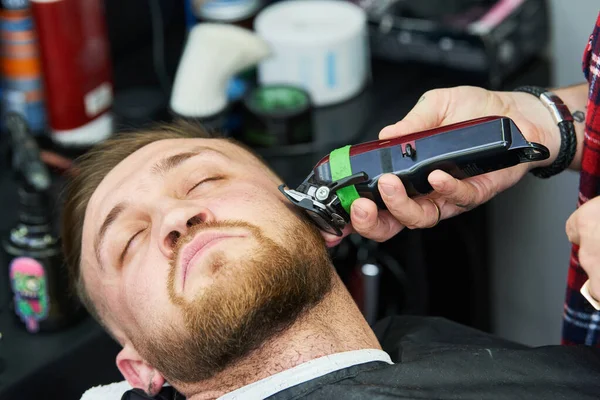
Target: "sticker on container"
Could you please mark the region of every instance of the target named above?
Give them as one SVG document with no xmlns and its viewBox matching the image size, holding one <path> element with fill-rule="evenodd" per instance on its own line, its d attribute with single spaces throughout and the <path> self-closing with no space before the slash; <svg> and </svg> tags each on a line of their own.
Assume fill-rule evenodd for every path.
<svg viewBox="0 0 600 400">
<path fill-rule="evenodd" d="M 86 94 L 84 100 L 86 113 L 89 118 L 94 117 L 107 109 L 112 103 L 113 98 L 112 91 L 112 86 L 109 82 L 105 82 Z"/>
<path fill-rule="evenodd" d="M 43 267 L 37 260 L 26 257 L 17 257 L 10 264 L 9 271 L 12 291 L 14 295 L 15 309 L 16 313 L 26 325 L 26 329 L 32 333 L 39 331 L 39 322 L 47 318 L 49 310 L 49 302 L 47 290 L 47 284 L 45 271 Z"/>
</svg>

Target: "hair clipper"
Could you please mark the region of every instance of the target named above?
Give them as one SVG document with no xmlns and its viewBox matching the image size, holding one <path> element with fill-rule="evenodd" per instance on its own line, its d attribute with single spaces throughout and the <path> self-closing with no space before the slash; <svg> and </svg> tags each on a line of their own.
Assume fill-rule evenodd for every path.
<svg viewBox="0 0 600 400">
<path fill-rule="evenodd" d="M 462 179 L 517 165 L 521 163 L 543 160 L 549 158 L 549 150 L 541 144 L 528 142 L 510 118 L 494 116 L 471 120 L 388 140 L 379 140 L 344 147 L 335 150 L 319 161 L 303 183 L 293 190 L 282 185 L 278 188 L 293 204 L 305 210 L 319 228 L 326 232 L 341 236 L 343 227 L 350 222 L 350 206 L 359 196 L 373 200 L 380 209 L 387 209 L 378 190 L 378 180 L 384 173 L 392 173 L 400 178 L 410 198 L 427 194 L 433 190 L 428 181 L 428 175 L 439 168 L 458 179 Z"/>
</svg>

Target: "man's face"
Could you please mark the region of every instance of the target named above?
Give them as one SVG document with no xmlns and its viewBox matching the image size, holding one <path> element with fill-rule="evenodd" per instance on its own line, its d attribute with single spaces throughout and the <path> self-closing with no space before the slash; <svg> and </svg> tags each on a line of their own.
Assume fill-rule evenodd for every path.
<svg viewBox="0 0 600 400">
<path fill-rule="evenodd" d="M 111 328 L 129 340 L 141 356 L 172 382 L 192 383 L 210 377 L 246 355 L 273 335 L 292 324 L 299 316 L 319 302 L 330 289 L 332 270 L 320 233 L 306 220 L 298 216 L 279 192 L 277 177 L 246 151 L 227 141 L 216 139 L 171 139 L 153 143 L 139 150 L 124 160 L 105 177 L 90 199 L 85 215 L 82 245 L 82 271 L 86 287 Z"/>
</svg>

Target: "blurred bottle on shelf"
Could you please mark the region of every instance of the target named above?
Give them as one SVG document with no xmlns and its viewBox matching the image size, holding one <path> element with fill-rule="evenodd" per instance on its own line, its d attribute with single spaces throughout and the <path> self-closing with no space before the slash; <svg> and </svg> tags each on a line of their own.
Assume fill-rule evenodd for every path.
<svg viewBox="0 0 600 400">
<path fill-rule="evenodd" d="M 40 135 L 44 133 L 47 127 L 46 111 L 38 40 L 33 21 L 29 0 L 0 0 L 0 65 L 2 97 L 2 115 L 12 110 L 24 116 L 34 135 Z"/>
<path fill-rule="evenodd" d="M 189 30 L 198 23 L 213 23 L 233 25 L 253 31 L 254 20 L 258 13 L 271 1 L 267 0 L 185 0 L 186 23 Z M 232 136 L 239 135 L 245 123 L 244 116 L 243 100 L 255 84 L 256 80 L 256 66 L 252 66 L 229 79 L 227 90 L 227 98 L 230 106 L 226 114 L 218 123 L 217 128 Z"/>
<path fill-rule="evenodd" d="M 83 148 L 88 147 L 107 138 L 113 132 L 113 119 L 111 111 L 113 102 L 112 66 L 109 53 L 109 45 L 103 4 L 102 0 L 31 0 L 32 10 L 40 45 L 41 62 L 47 98 L 49 122 L 52 140 L 61 146 Z"/>
<path fill-rule="evenodd" d="M 9 112 L 4 119 L 12 150 L 13 168 L 18 186 L 16 192 L 3 194 L 9 196 L 17 196 L 19 205 L 17 222 L 1 240 L 5 272 L 9 276 L 12 299 L 12 307 L 15 314 L 29 333 L 57 331 L 64 328 L 79 320 L 84 315 L 83 309 L 69 290 L 60 240 L 53 226 L 53 197 L 51 193 L 51 177 L 47 168 L 41 161 L 39 149 L 31 134 L 24 118 L 19 113 Z"/>
</svg>

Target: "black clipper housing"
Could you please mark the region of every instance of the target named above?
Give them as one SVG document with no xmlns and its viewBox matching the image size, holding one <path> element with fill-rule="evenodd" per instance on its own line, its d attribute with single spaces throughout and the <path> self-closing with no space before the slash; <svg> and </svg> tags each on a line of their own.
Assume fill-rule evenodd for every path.
<svg viewBox="0 0 600 400">
<path fill-rule="evenodd" d="M 323 158 L 303 182 L 294 190 L 279 186 L 280 191 L 295 205 L 305 210 L 319 228 L 326 232 L 341 236 L 342 230 L 351 219 L 341 203 L 336 191 L 353 184 L 359 195 L 374 201 L 380 209 L 387 209 L 378 190 L 378 178 L 385 173 L 392 173 L 400 178 L 410 198 L 428 194 L 433 190 L 428 181 L 429 174 L 438 169 L 446 172 L 458 179 L 462 179 L 514 166 L 521 163 L 544 160 L 549 157 L 549 150 L 541 144 L 528 142 L 510 118 L 494 116 L 481 118 L 450 125 L 389 140 L 373 141 L 351 146 L 349 153 L 352 174 L 342 179 L 332 180 L 329 156 Z"/>
</svg>

